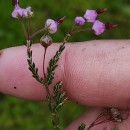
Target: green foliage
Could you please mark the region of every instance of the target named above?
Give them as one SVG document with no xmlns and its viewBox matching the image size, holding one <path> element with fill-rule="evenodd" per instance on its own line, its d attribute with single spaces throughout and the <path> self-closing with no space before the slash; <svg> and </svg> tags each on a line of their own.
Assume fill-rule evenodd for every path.
<svg viewBox="0 0 130 130">
<path fill-rule="evenodd" d="M 65 92 L 60 92 L 60 89 L 62 85 L 62 82 L 61 81 L 59 82 L 54 86 L 54 90 L 53 91 L 55 103 L 55 107 L 54 111 L 56 111 L 56 112 L 60 110 L 60 109 L 64 104 L 67 98 L 65 98 L 66 94 Z"/>
<path fill-rule="evenodd" d="M 47 75 L 45 79 L 45 83 L 47 87 L 51 84 L 53 79 L 54 79 L 54 74 L 55 72 L 54 71 L 57 66 L 57 64 L 56 64 L 62 52 L 65 48 L 65 46 L 63 45 L 61 45 L 53 58 L 52 57 L 49 63 L 49 66 L 47 68 Z"/>
<path fill-rule="evenodd" d="M 32 50 L 30 48 L 31 46 L 29 42 L 29 46 L 27 42 L 28 49 L 27 50 L 27 54 L 28 58 L 27 61 L 29 66 L 29 70 L 32 72 L 32 76 L 39 82 L 42 84 L 43 84 L 43 78 L 40 78 L 38 74 L 38 68 L 35 67 L 35 64 L 32 60 Z"/>
<path fill-rule="evenodd" d="M 48 103 L 49 101 L 48 106 L 52 114 L 52 118 L 53 116 L 52 120 L 52 124 L 55 129 L 56 127 L 56 130 L 60 130 L 59 123 L 60 125 L 59 118 L 59 111 L 65 103 L 67 99 L 66 97 L 65 99 L 66 93 L 64 92 L 60 92 L 60 89 L 62 85 L 62 82 L 61 81 L 57 83 L 54 87 L 52 97 L 51 95 L 47 95 Z"/>
</svg>

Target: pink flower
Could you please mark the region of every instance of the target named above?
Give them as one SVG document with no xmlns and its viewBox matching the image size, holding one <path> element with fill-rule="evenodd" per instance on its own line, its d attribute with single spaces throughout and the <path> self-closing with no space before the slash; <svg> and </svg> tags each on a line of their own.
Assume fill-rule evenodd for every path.
<svg viewBox="0 0 130 130">
<path fill-rule="evenodd" d="M 86 14 L 85 12 L 84 17 L 85 18 L 87 22 L 91 22 L 91 23 L 95 22 L 96 18 L 98 14 L 97 14 L 96 10 L 86 10 Z"/>
<path fill-rule="evenodd" d="M 47 20 L 45 24 L 46 29 L 47 28 L 50 33 L 55 33 L 57 30 L 58 23 L 55 21 L 51 19 L 47 19 Z"/>
<path fill-rule="evenodd" d="M 96 33 L 94 34 L 99 35 L 104 32 L 106 28 L 105 24 L 101 22 L 98 20 L 96 20 L 93 25 L 92 30 Z"/>
<path fill-rule="evenodd" d="M 75 23 L 77 26 L 84 25 L 85 21 L 83 17 L 77 16 L 75 19 Z"/>
<path fill-rule="evenodd" d="M 18 0 L 14 0 L 16 1 L 13 1 L 14 9 L 12 13 L 12 17 L 16 18 L 21 17 L 27 17 L 27 18 L 32 16 L 33 14 L 32 10 L 31 12 L 31 7 L 27 7 L 26 9 L 20 7 L 18 3 Z"/>
<path fill-rule="evenodd" d="M 23 10 L 23 17 L 28 17 L 26 18 L 31 17 L 32 17 L 33 13 L 31 10 L 31 7 L 30 6 L 28 7 L 27 8 Z"/>
<path fill-rule="evenodd" d="M 21 8 L 17 3 L 17 6 L 16 4 L 12 13 L 12 17 L 16 18 L 24 16 L 23 15 L 23 10 L 25 9 Z"/>
</svg>

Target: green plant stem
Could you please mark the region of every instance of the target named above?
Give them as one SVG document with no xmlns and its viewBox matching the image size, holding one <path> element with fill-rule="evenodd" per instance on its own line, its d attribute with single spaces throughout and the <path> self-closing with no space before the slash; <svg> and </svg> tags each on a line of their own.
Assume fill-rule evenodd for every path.
<svg viewBox="0 0 130 130">
<path fill-rule="evenodd" d="M 53 125 L 54 130 L 60 130 L 59 123 L 59 119 L 57 113 L 58 112 L 54 109 L 55 101 L 53 95 L 51 95 L 49 88 L 49 86 L 53 79 L 54 73 L 53 75 L 54 71 L 53 73 L 54 70 L 52 69 L 55 69 L 57 61 L 58 61 L 60 55 L 64 49 L 65 43 L 67 43 L 69 39 L 72 35 L 73 31 L 75 27 L 75 24 L 71 29 L 66 35 L 64 39 L 62 44 L 59 49 L 56 53 L 54 57 L 50 60 L 49 68 L 48 69 L 48 73 L 47 78 L 45 74 L 44 68 L 44 64 L 43 66 L 43 73 L 45 78 L 46 78 L 44 84 L 42 85 L 45 85 L 47 94 L 46 98 L 47 97 L 48 104 L 51 108 L 52 117 Z M 46 47 L 45 50 L 43 61 L 43 65 L 44 63 L 45 65 L 45 61 Z M 47 79 L 48 79 L 48 77 L 50 81 L 49 83 Z M 38 34 L 37 32 L 36 34 Z"/>
<path fill-rule="evenodd" d="M 52 96 L 49 89 L 49 85 L 45 83 L 47 82 L 47 81 L 42 85 L 45 85 L 46 91 L 47 92 L 47 96 L 45 97 L 47 97 L 48 105 L 52 107 L 51 110 L 52 116 L 53 126 L 54 130 L 60 130 L 59 123 L 59 119 L 57 113 L 57 111 L 52 109 L 56 106 L 53 105 L 55 105 L 55 101 L 53 95 Z M 68 42 L 68 41 L 71 36 L 70 32 L 71 33 L 70 31 L 69 33 L 67 33 L 66 37 L 65 37 L 63 42 L 61 46 L 60 45 L 60 49 L 62 50 L 59 50 L 57 51 L 55 56 L 52 58 L 54 61 L 53 67 L 51 65 L 50 68 L 52 68 L 56 65 L 57 62 L 62 51 L 63 51 L 61 48 L 64 48 L 65 43 Z M 45 50 L 43 61 L 43 65 L 44 63 L 45 64 L 44 60 L 45 61 L 46 48 Z M 46 72 L 44 70 L 44 65 L 43 66 L 43 72 Z M 42 73 L 44 74 L 46 73 Z M 44 77 L 46 77 L 45 75 Z M 53 81 L 53 78 L 52 79 Z"/>
<path fill-rule="evenodd" d="M 46 91 L 47 95 L 46 98 L 48 102 L 48 105 L 52 107 L 53 110 L 54 105 L 54 101 L 55 103 L 53 95 L 51 95 L 49 88 L 49 86 L 44 83 L 43 82 L 43 86 L 45 86 Z M 59 123 L 58 122 L 59 118 L 58 120 L 58 116 L 56 112 L 57 111 L 51 111 L 52 115 L 52 120 L 54 123 L 53 122 L 54 125 L 53 126 L 54 130 L 60 130 Z M 45 62 L 46 49 L 48 48 L 45 48 L 44 56 L 43 61 L 43 70 L 44 78 L 46 78 L 44 66 Z"/>
<path fill-rule="evenodd" d="M 53 126 L 54 130 L 60 130 L 59 124 L 58 122 L 59 118 L 58 120 L 58 116 L 56 112 L 57 111 L 51 111 L 52 115 Z M 50 92 L 49 87 L 45 87 L 47 94 L 46 98 L 48 102 L 48 105 L 52 107 L 52 110 L 54 106 L 54 102 L 55 102 L 53 97 Z M 44 85 L 44 84 L 43 83 L 43 85 Z"/>
<path fill-rule="evenodd" d="M 69 39 L 72 35 L 72 34 L 74 31 L 73 30 L 75 29 L 76 25 L 74 24 L 71 29 L 66 35 L 65 37 L 62 45 L 64 46 L 66 42 L 67 43 Z"/>
<path fill-rule="evenodd" d="M 30 40 L 30 18 L 28 18 L 28 40 Z"/>
<path fill-rule="evenodd" d="M 28 38 L 28 34 L 25 27 L 23 23 L 22 17 L 19 17 L 20 23 L 24 32 L 24 34 L 26 38 L 26 40 L 30 40 Z"/>
<path fill-rule="evenodd" d="M 43 28 L 39 30 L 32 34 L 30 38 L 32 39 L 33 38 L 37 35 L 40 34 L 40 33 L 45 31 L 45 28 Z"/>
<path fill-rule="evenodd" d="M 46 49 L 48 48 L 45 48 L 45 50 L 43 60 L 43 75 L 44 79 L 40 78 L 37 72 L 38 69 L 36 68 L 34 63 L 32 61 L 32 51 L 30 50 L 31 46 L 31 44 L 30 40 L 27 40 L 27 44 L 26 47 L 27 45 L 28 60 L 29 68 L 32 73 L 34 78 L 39 82 L 42 83 L 46 90 L 47 95 L 46 98 L 47 99 L 49 108 L 52 114 L 52 122 L 54 130 L 60 130 L 59 123 L 59 119 L 57 114 L 58 108 L 59 106 L 56 107 L 55 104 L 55 100 L 54 95 L 50 93 L 49 87 L 52 82 L 53 78 L 54 80 L 54 76 L 55 72 L 54 71 L 57 65 L 56 64 L 61 54 L 65 47 L 65 43 L 68 42 L 69 39 L 72 35 L 72 33 L 75 27 L 75 25 L 74 25 L 67 35 L 66 35 L 62 44 L 59 48 L 55 55 L 54 56 L 50 61 L 49 63 L 49 67 L 47 68 L 47 72 L 48 72 L 46 76 L 45 71 L 45 63 Z M 26 32 L 27 37 L 28 39 L 32 39 L 35 36 L 44 31 L 45 31 L 45 28 L 41 29 L 34 33 L 31 37 L 29 36 L 30 30 L 30 22 L 28 18 L 28 32 Z M 58 105 L 64 104 L 64 103 L 66 100 L 65 98 L 64 102 L 60 102 L 62 103 Z"/>
<path fill-rule="evenodd" d="M 44 55 L 43 60 L 43 71 L 44 79 L 46 77 L 45 70 L 45 60 L 46 52 L 47 48 L 45 47 Z"/>
<path fill-rule="evenodd" d="M 52 112 L 51 110 L 52 116 L 53 126 L 54 130 L 60 130 L 58 119 L 59 121 L 59 119 L 56 111 L 54 111 Z M 46 87 L 47 95 L 47 97 L 50 97 L 49 101 L 47 98 L 48 102 L 48 106 L 49 105 L 53 107 L 54 107 L 54 101 L 55 103 L 53 96 L 51 95 L 48 87 Z"/>
<path fill-rule="evenodd" d="M 85 28 L 83 29 L 78 30 L 72 32 L 74 33 L 77 33 L 87 31 L 92 31 L 92 29 L 90 28 Z"/>
<path fill-rule="evenodd" d="M 27 50 L 27 54 L 28 58 L 27 58 L 29 69 L 32 73 L 32 75 L 39 83 L 43 84 L 44 80 L 43 82 L 43 78 L 40 77 L 38 73 L 38 68 L 35 67 L 35 64 L 32 60 L 32 56 L 31 45 L 31 41 L 29 40 L 28 42 L 28 39 L 26 44 Z"/>
</svg>

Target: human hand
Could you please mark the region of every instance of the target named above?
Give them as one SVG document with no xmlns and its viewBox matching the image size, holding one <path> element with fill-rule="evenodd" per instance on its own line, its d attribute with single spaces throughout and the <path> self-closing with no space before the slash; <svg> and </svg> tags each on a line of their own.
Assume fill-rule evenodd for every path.
<svg viewBox="0 0 130 130">
<path fill-rule="evenodd" d="M 63 80 L 63 88 L 66 92 L 69 99 L 73 101 L 88 106 L 92 106 L 97 108 L 92 109 L 84 114 L 67 128 L 66 130 L 78 129 L 76 128 L 82 123 L 86 123 L 86 126 L 88 126 L 95 120 L 96 116 L 100 113 L 100 109 L 96 107 L 105 107 L 130 108 L 130 97 L 129 93 L 130 87 L 129 88 L 130 82 L 129 78 L 130 76 L 130 40 L 108 40 L 96 41 L 97 40 L 87 42 L 75 44 L 66 44 L 66 49 L 62 54 L 58 62 L 58 66 L 56 70 L 55 78 L 52 86 L 58 81 Z M 0 56 L 0 91 L 6 94 L 22 98 L 32 100 L 44 100 L 46 96 L 46 92 L 43 87 L 36 81 L 32 78 L 31 73 L 27 70 L 28 66 L 26 60 L 26 47 L 16 47 L 12 48 L 3 50 Z M 41 46 L 37 45 L 32 46 L 34 60 L 39 69 L 39 74 L 42 75 L 42 62 L 44 50 Z M 47 66 L 50 58 L 52 57 L 59 46 L 59 44 L 54 44 L 48 48 L 46 56 L 45 69 Z M 114 128 L 114 123 L 110 122 L 93 127 L 92 130 L 101 130 L 107 126 L 108 130 Z M 129 122 L 129 118 L 118 125 L 119 130 L 130 130 Z"/>
</svg>

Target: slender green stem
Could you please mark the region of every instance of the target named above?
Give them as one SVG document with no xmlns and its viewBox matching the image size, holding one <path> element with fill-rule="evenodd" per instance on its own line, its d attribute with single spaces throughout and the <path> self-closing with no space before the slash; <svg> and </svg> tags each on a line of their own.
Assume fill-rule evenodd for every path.
<svg viewBox="0 0 130 130">
<path fill-rule="evenodd" d="M 48 85 L 47 86 L 44 82 L 43 84 L 45 87 L 47 95 L 46 97 L 49 104 L 49 105 L 53 107 L 54 105 L 54 101 L 55 103 L 53 95 L 51 95 Z M 52 115 L 53 118 L 52 119 L 55 123 L 54 127 L 53 125 L 54 129 L 55 130 L 60 130 L 58 120 L 58 116 L 55 110 L 54 112 L 53 110 Z M 43 70 L 44 80 L 46 77 L 44 65 L 45 65 L 45 60 L 46 52 L 47 48 L 45 48 L 44 56 L 43 61 Z M 49 97 L 49 98 L 48 99 L 48 97 Z"/>
<path fill-rule="evenodd" d="M 28 34 L 24 25 L 22 18 L 19 18 L 20 22 L 24 32 L 26 39 L 26 40 L 30 40 L 28 38 Z"/>
<path fill-rule="evenodd" d="M 58 119 L 59 121 L 59 119 L 56 111 L 54 111 L 52 112 L 51 110 L 52 115 L 52 119 L 54 123 L 53 127 L 54 129 L 55 130 L 60 130 Z M 49 87 L 46 87 L 47 97 L 48 102 L 50 106 L 54 107 L 54 102 L 55 102 L 53 97 L 50 93 Z M 48 99 L 49 96 L 49 101 Z"/>
<path fill-rule="evenodd" d="M 74 30 L 76 26 L 75 24 L 74 24 L 71 29 L 66 35 L 63 42 L 63 47 L 65 44 L 66 43 L 67 43 L 70 37 L 71 37 Z"/>
<path fill-rule="evenodd" d="M 53 72 L 56 66 L 56 64 L 62 51 L 64 50 L 65 43 L 68 42 L 69 39 L 72 35 L 73 31 L 75 27 L 75 24 L 71 29 L 66 35 L 64 39 L 62 44 L 59 49 L 56 53 L 54 57 L 50 60 L 50 63 L 48 69 L 48 73 L 46 77 L 45 72 L 44 65 L 45 67 L 45 62 L 46 48 L 45 49 L 43 60 L 43 71 L 45 83 L 44 81 L 43 85 L 45 86 L 47 95 L 46 98 L 48 102 L 49 107 L 52 114 L 52 116 L 53 126 L 54 130 L 60 130 L 59 123 L 59 119 L 57 114 L 57 110 L 55 108 L 55 102 L 54 95 L 50 93 L 49 86 L 52 81 L 54 76 L 54 72 Z M 45 30 L 43 29 L 41 30 L 40 30 L 33 34 L 31 37 L 33 37 L 40 33 L 41 32 Z M 47 81 L 50 80 L 49 82 Z"/>
<path fill-rule="evenodd" d="M 92 29 L 90 28 L 85 28 L 83 29 L 78 30 L 72 32 L 74 33 L 77 33 L 87 31 L 92 31 Z"/>
<path fill-rule="evenodd" d="M 31 39 L 42 32 L 46 31 L 45 30 L 45 28 L 44 28 L 42 29 L 41 29 L 37 31 L 31 35 Z"/>
<path fill-rule="evenodd" d="M 30 40 L 30 18 L 28 18 L 28 40 Z"/>
<path fill-rule="evenodd" d="M 43 78 L 40 77 L 38 73 L 38 68 L 36 68 L 35 64 L 32 60 L 32 54 L 31 45 L 31 41 L 29 40 L 28 39 L 26 44 L 27 50 L 27 54 L 28 58 L 27 58 L 29 69 L 32 73 L 32 75 L 39 83 L 43 84 L 44 80 L 43 82 Z"/>
<path fill-rule="evenodd" d="M 46 77 L 45 70 L 45 60 L 46 52 L 47 48 L 45 47 L 44 55 L 43 60 L 43 71 L 44 79 Z"/>
</svg>

